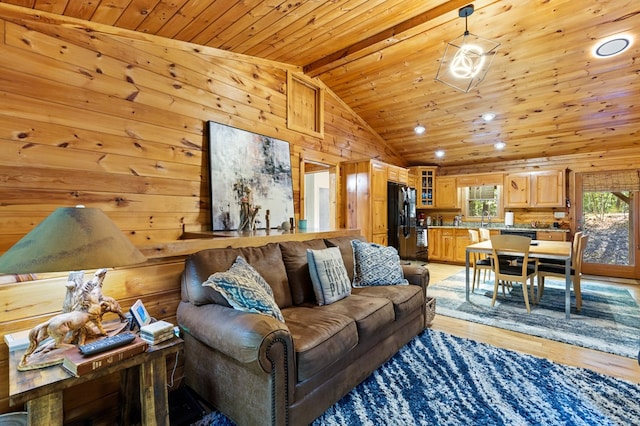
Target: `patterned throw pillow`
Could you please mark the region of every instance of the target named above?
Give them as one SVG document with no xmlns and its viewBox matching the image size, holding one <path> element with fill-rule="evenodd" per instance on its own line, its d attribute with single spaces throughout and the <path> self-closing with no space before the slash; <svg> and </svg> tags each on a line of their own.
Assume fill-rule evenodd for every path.
<svg viewBox="0 0 640 426">
<path fill-rule="evenodd" d="M 361 287 L 385 285 L 408 285 L 408 281 L 405 279 L 397 251 L 394 247 L 387 247 L 372 243 L 358 241 L 353 239 L 351 243 L 354 251 L 354 267 L 355 271 L 353 285 L 355 287 Z"/>
<path fill-rule="evenodd" d="M 274 299 L 273 292 L 269 285 L 259 273 L 242 257 L 238 256 L 229 270 L 225 272 L 217 272 L 211 275 L 202 285 L 211 287 L 221 293 L 231 306 L 236 309 L 247 312 L 269 315 L 283 322 L 285 322 L 281 312 Z"/>
<path fill-rule="evenodd" d="M 318 305 L 328 305 L 346 297 L 351 294 L 351 286 L 343 260 L 340 251 L 337 247 L 320 250 L 307 249 L 307 256 L 312 283 Z"/>
</svg>

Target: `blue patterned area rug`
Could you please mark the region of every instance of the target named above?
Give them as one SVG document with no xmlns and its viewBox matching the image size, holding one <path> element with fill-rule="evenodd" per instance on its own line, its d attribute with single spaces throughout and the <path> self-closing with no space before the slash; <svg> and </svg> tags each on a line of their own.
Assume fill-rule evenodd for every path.
<svg viewBox="0 0 640 426">
<path fill-rule="evenodd" d="M 637 425 L 640 421 L 640 385 L 617 379 L 584 369 L 564 366 L 542 359 L 432 330 L 427 330 L 404 347 L 393 357 L 314 422 L 316 426 L 336 425 L 445 425 L 449 426 L 488 425 L 546 425 Z M 214 411 L 195 425 L 232 425 L 229 419 Z"/>
<path fill-rule="evenodd" d="M 503 297 L 501 287 L 495 306 L 491 308 L 494 280 L 490 279 L 485 282 L 481 281 L 481 287 L 471 294 L 469 303 L 465 301 L 465 270 L 428 287 L 428 296 L 436 298 L 436 313 L 447 316 L 501 328 L 623 356 L 637 358 L 640 347 L 640 306 L 627 289 L 615 285 L 582 279 L 581 284 L 583 302 L 581 312 L 576 312 L 574 292 L 571 293 L 571 318 L 567 320 L 565 316 L 565 285 L 563 280 L 546 278 L 544 294 L 538 304 L 532 305 L 531 314 L 526 313 L 521 284 L 515 284 L 513 289 Z"/>
</svg>

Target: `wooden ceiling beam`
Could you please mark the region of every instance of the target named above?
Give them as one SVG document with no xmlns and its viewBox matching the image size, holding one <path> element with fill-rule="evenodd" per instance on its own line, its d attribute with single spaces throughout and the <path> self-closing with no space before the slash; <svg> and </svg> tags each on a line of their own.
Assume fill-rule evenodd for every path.
<svg viewBox="0 0 640 426">
<path fill-rule="evenodd" d="M 311 76 L 315 76 L 341 65 L 350 60 L 356 59 L 367 54 L 372 51 L 378 51 L 385 47 L 393 45 L 403 40 L 402 34 L 407 32 L 416 27 L 430 21 L 454 10 L 462 7 L 469 3 L 469 0 L 455 0 L 448 1 L 420 14 L 415 17 L 393 26 L 386 30 L 339 50 L 303 67 L 304 72 Z"/>
</svg>

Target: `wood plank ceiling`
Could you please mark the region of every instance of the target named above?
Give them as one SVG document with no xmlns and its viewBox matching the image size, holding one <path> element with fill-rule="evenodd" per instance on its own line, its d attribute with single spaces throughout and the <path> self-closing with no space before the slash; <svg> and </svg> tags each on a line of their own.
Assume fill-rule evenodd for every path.
<svg viewBox="0 0 640 426">
<path fill-rule="evenodd" d="M 588 153 L 597 158 L 615 150 L 639 150 L 640 96 L 640 33 L 640 2 L 628 0 L 547 0 L 525 1 L 475 0 L 475 12 L 467 19 L 470 32 L 502 43 L 486 78 L 477 88 L 466 94 L 434 80 L 446 43 L 462 35 L 466 21 L 458 16 L 458 8 L 469 4 L 468 0 L 441 1 L 419 0 L 309 0 L 305 1 L 257 0 L 3 0 L 12 4 L 301 66 L 309 76 L 318 77 L 381 135 L 410 165 L 429 164 L 448 166 Z M 607 59 L 595 59 L 590 51 L 597 40 L 620 33 L 630 33 L 637 39 L 627 52 Z M 428 129 L 422 136 L 414 135 L 413 128 L 419 123 Z M 486 123 L 480 116 L 491 110 L 497 117 Z M 503 151 L 493 148 L 498 140 L 507 143 Z M 445 156 L 437 159 L 433 151 L 443 149 Z"/>
</svg>

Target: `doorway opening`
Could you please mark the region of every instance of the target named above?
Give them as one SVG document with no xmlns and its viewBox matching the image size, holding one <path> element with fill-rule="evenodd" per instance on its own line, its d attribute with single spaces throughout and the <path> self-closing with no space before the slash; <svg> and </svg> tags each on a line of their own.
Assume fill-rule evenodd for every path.
<svg viewBox="0 0 640 426">
<path fill-rule="evenodd" d="M 303 182 L 301 194 L 301 218 L 307 220 L 307 229 L 313 231 L 319 231 L 335 229 L 336 179 L 336 166 L 326 164 L 308 160 L 304 160 L 301 165 L 303 172 Z"/>
<path fill-rule="evenodd" d="M 640 278 L 640 225 L 638 217 L 640 210 L 640 176 L 637 170 L 626 171 L 576 174 L 576 231 L 582 231 L 590 237 L 584 254 L 583 272 L 588 274 L 627 278 Z"/>
<path fill-rule="evenodd" d="M 317 230 L 327 230 L 330 226 L 330 175 L 328 169 L 305 173 L 305 209 L 308 229 Z"/>
</svg>

